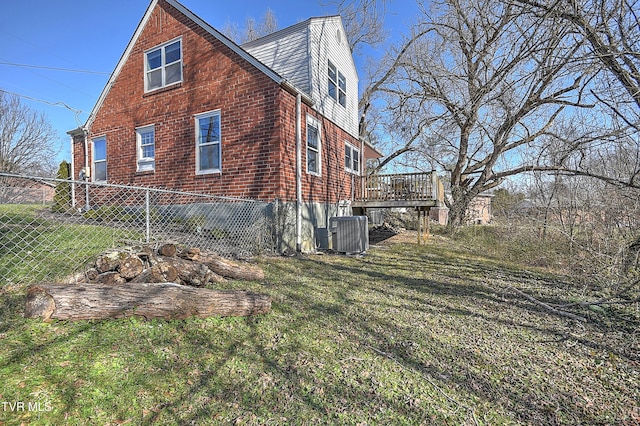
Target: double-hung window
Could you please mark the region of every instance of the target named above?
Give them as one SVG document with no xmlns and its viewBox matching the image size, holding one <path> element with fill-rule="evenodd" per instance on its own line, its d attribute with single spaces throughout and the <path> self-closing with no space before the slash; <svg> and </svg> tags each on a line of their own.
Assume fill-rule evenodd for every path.
<svg viewBox="0 0 640 426">
<path fill-rule="evenodd" d="M 151 171 L 155 170 L 155 129 L 153 125 L 142 127 L 136 129 L 137 160 L 137 172 Z"/>
<path fill-rule="evenodd" d="M 345 170 L 352 173 L 359 174 L 360 172 L 360 151 L 352 145 L 345 143 Z"/>
<path fill-rule="evenodd" d="M 213 111 L 195 115 L 196 149 L 196 174 L 202 174 L 221 172 L 221 120 L 220 111 Z"/>
<path fill-rule="evenodd" d="M 167 86 L 182 81 L 182 52 L 181 39 L 178 39 L 145 52 L 145 91 L 149 91 Z"/>
<path fill-rule="evenodd" d="M 328 61 L 328 92 L 330 97 L 331 97 L 344 107 L 346 107 L 346 80 L 345 76 L 341 73 L 331 61 Z"/>
<path fill-rule="evenodd" d="M 93 149 L 92 151 L 92 155 L 93 181 L 106 181 L 107 179 L 106 142 L 106 137 L 101 137 L 92 140 Z"/>
<path fill-rule="evenodd" d="M 307 147 L 306 151 L 307 157 L 307 173 L 318 175 L 321 175 L 321 147 L 320 128 L 318 120 L 313 117 L 309 116 L 307 118 Z"/>
</svg>

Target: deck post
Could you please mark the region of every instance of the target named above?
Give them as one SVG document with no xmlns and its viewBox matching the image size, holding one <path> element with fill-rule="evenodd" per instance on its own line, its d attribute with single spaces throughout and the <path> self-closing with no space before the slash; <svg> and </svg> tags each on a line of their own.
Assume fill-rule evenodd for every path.
<svg viewBox="0 0 640 426">
<path fill-rule="evenodd" d="M 429 239 L 430 237 L 430 217 L 429 219 L 430 213 L 430 209 L 431 208 L 427 207 L 424 214 L 425 226 L 425 231 L 426 235 L 425 236 L 425 240 Z"/>
<path fill-rule="evenodd" d="M 417 233 L 418 245 L 422 245 L 422 220 L 421 215 L 422 213 L 420 209 L 418 208 L 416 208 L 417 213 L 418 217 L 417 226 Z"/>
<path fill-rule="evenodd" d="M 418 245 L 425 245 L 430 236 L 429 212 L 429 208 L 418 207 L 416 208 L 418 216 Z"/>
</svg>

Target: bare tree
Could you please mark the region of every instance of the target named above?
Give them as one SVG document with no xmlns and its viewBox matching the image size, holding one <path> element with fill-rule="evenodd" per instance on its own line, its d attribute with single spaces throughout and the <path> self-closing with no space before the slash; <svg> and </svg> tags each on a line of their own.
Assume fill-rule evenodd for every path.
<svg viewBox="0 0 640 426">
<path fill-rule="evenodd" d="M 396 152 L 413 152 L 420 161 L 438 165 L 450 174 L 451 193 L 449 223 L 453 226 L 463 225 L 468 205 L 476 195 L 499 185 L 505 178 L 534 170 L 551 170 L 561 166 L 548 162 L 552 158 L 546 155 L 546 138 L 570 108 L 586 108 L 582 90 L 584 81 L 590 77 L 588 71 L 572 66 L 576 54 L 583 46 L 566 27 L 523 14 L 520 8 L 505 3 L 490 1 L 446 0 L 431 10 L 424 9 L 422 23 L 414 32 L 419 35 L 401 61 L 400 74 L 381 88 L 385 95 L 389 120 L 387 131 L 403 143 Z"/>
<path fill-rule="evenodd" d="M 587 59 L 600 63 L 606 71 L 610 72 L 618 81 L 638 109 L 640 109 L 640 2 L 636 0 L 569 1 L 565 0 L 544 1 L 526 0 L 515 0 L 519 4 L 524 5 L 527 12 L 533 12 L 542 17 L 561 22 L 574 28 L 577 33 L 581 35 L 591 48 Z M 617 109 L 616 105 L 620 100 L 609 99 L 612 109 Z"/>
<path fill-rule="evenodd" d="M 342 19 L 345 29 L 346 35 L 351 51 L 355 53 L 360 47 L 366 45 L 371 47 L 375 47 L 387 40 L 388 32 L 385 27 L 385 16 L 387 12 L 386 4 L 386 0 L 338 0 L 340 1 L 332 2 Z"/>
<path fill-rule="evenodd" d="M 273 11 L 268 7 L 261 20 L 257 21 L 252 17 L 247 18 L 243 29 L 239 31 L 237 24 L 233 23 L 226 23 L 222 31 L 225 35 L 237 43 L 240 44 L 255 40 L 262 37 L 270 34 L 278 30 L 278 25 L 276 17 Z"/>
<path fill-rule="evenodd" d="M 626 131 L 620 133 L 620 137 L 610 140 L 603 152 L 591 152 L 596 161 L 592 161 L 591 167 L 585 167 L 575 170 L 573 174 L 597 178 L 613 185 L 640 189 L 640 118 L 640 2 L 636 0 L 571 1 L 563 0 L 546 1 L 530 0 L 513 0 L 515 4 L 522 6 L 522 12 L 532 14 L 541 19 L 558 22 L 574 31 L 577 37 L 589 47 L 578 60 L 599 69 L 590 88 L 591 93 L 610 113 L 611 117 L 602 116 L 601 120 Z M 619 160 L 622 156 L 626 157 L 624 170 L 613 168 L 604 170 L 600 167 L 592 167 L 602 164 L 603 157 L 609 157 L 612 151 L 616 152 Z"/>
<path fill-rule="evenodd" d="M 0 91 L 0 172 L 11 173 L 29 173 L 41 175 L 55 170 L 55 159 L 58 149 L 55 145 L 56 133 L 44 115 L 34 111 L 21 103 L 19 97 Z"/>
</svg>

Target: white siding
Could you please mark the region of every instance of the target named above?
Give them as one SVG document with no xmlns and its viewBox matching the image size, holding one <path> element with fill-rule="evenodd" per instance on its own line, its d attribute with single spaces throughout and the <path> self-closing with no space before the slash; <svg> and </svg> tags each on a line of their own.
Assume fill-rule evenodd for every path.
<svg viewBox="0 0 640 426">
<path fill-rule="evenodd" d="M 358 78 L 357 73 L 340 18 L 336 16 L 327 18 L 315 18 L 311 20 L 312 87 L 310 95 L 316 102 L 316 108 L 325 116 L 333 121 L 346 131 L 358 138 Z M 346 108 L 328 95 L 328 75 L 327 70 L 329 59 L 346 78 Z"/>
<path fill-rule="evenodd" d="M 352 135 L 358 138 L 358 76 L 344 31 L 340 16 L 312 18 L 252 42 L 241 45 L 245 50 L 257 59 L 310 96 L 315 102 L 314 107 L 323 115 Z M 342 106 L 328 94 L 328 77 L 327 70 L 329 59 L 346 78 L 346 106 Z"/>
<path fill-rule="evenodd" d="M 276 72 L 295 86 L 308 94 L 310 93 L 310 77 L 308 48 L 309 44 L 308 33 L 308 21 L 305 21 L 255 41 L 246 43 L 242 46 L 246 51 Z"/>
</svg>

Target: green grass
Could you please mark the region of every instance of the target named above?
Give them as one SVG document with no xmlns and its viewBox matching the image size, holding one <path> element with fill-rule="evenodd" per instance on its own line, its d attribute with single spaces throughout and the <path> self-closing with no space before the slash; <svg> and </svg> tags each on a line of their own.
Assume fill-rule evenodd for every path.
<svg viewBox="0 0 640 426">
<path fill-rule="evenodd" d="M 313 255 L 288 258 L 268 257 L 258 259 L 266 274 L 265 283 L 228 282 L 220 287 L 269 293 L 273 299 L 271 314 L 245 318 L 218 318 L 171 321 L 128 319 L 101 321 L 43 323 L 22 318 L 24 289 L 0 290 L 0 401 L 40 404 L 41 411 L 11 411 L 0 406 L 1 425 L 36 424 L 360 424 L 412 425 L 417 424 L 637 424 L 640 420 L 640 347 L 638 336 L 640 313 L 632 306 L 575 311 L 590 320 L 584 324 L 552 314 L 508 291 L 512 286 L 550 303 L 586 297 L 565 277 L 536 268 L 486 257 L 482 252 L 446 238 L 434 237 L 426 247 L 403 243 L 375 247 L 364 257 Z"/>
<path fill-rule="evenodd" d="M 40 210 L 46 209 L 41 206 L 3 205 L 0 208 L 0 280 L 0 285 L 34 283 L 65 277 L 77 271 L 92 257 L 110 247 L 117 246 L 119 242 L 139 238 L 139 233 L 128 230 L 101 226 L 58 223 L 38 216 Z"/>
</svg>

